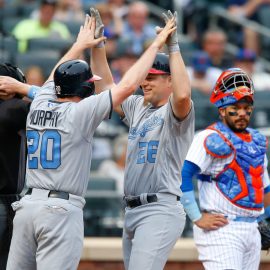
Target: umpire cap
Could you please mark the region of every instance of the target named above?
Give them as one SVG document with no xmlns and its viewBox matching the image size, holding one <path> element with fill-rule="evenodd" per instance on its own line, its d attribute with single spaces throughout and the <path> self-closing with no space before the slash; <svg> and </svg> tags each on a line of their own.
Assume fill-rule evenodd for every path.
<svg viewBox="0 0 270 270">
<path fill-rule="evenodd" d="M 98 75 L 93 75 L 90 67 L 85 61 L 81 60 L 68 60 L 57 67 L 54 73 L 54 77 L 55 87 L 57 97 L 77 96 L 81 98 L 85 98 L 90 96 L 95 93 L 95 88 L 94 81 L 102 79 Z"/>
<path fill-rule="evenodd" d="M 24 74 L 18 67 L 14 66 L 13 65 L 8 63 L 3 63 L 5 64 L 0 64 L 0 76 L 8 76 L 13 78 L 23 83 L 26 83 L 26 79 Z"/>
<path fill-rule="evenodd" d="M 170 75 L 171 71 L 170 73 L 169 58 L 169 56 L 163 53 L 159 53 L 157 54 L 151 69 L 148 72 L 148 74 L 165 75 Z"/>
</svg>

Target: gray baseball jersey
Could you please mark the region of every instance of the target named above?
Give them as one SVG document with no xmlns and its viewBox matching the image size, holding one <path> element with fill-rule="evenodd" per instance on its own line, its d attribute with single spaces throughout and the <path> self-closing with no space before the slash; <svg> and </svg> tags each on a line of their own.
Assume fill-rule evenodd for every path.
<svg viewBox="0 0 270 270">
<path fill-rule="evenodd" d="M 180 186 L 181 184 L 181 169 L 186 155 L 194 135 L 194 125 L 195 117 L 193 105 L 187 117 L 182 121 L 178 121 L 173 114 L 172 107 L 170 101 L 166 104 L 158 108 L 153 108 L 152 105 L 144 105 L 144 100 L 142 96 L 131 96 L 121 105 L 125 115 L 124 121 L 130 126 L 128 141 L 125 180 L 125 185 L 124 189 L 125 195 L 139 195 L 143 193 L 169 193 L 181 196 Z"/>
<path fill-rule="evenodd" d="M 101 121 L 111 116 L 112 104 L 111 94 L 109 90 L 105 91 L 100 94 L 88 97 L 77 103 L 73 102 L 59 102 L 55 101 L 54 82 L 47 82 L 32 103 L 27 121 L 28 164 L 26 174 L 27 186 L 41 189 L 65 191 L 80 196 L 84 196 L 87 188 L 87 183 L 89 179 L 92 151 L 92 142 L 94 131 Z"/>
</svg>

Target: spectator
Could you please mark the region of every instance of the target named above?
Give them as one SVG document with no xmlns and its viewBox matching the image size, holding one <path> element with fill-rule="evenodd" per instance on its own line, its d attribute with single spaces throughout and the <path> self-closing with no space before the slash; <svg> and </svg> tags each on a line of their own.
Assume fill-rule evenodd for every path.
<svg viewBox="0 0 270 270">
<path fill-rule="evenodd" d="M 102 4 L 97 4 L 96 7 L 99 12 L 103 22 L 104 26 L 104 35 L 108 38 L 113 38 L 117 37 L 122 33 L 123 29 L 123 22 L 121 17 L 116 15 L 116 14 L 112 8 L 114 8 L 106 3 L 100 3 Z"/>
<path fill-rule="evenodd" d="M 255 91 L 259 91 L 270 90 L 270 74 L 267 73 L 262 71 L 257 71 L 256 68 L 256 54 L 254 51 L 246 49 L 240 49 L 237 53 L 235 59 L 234 65 L 240 68 L 246 72 L 251 78 L 253 82 Z"/>
<path fill-rule="evenodd" d="M 115 82 L 119 82 L 120 80 L 128 69 L 135 63 L 139 56 L 139 55 L 134 53 L 132 49 L 132 42 L 131 40 L 123 39 L 119 39 L 116 45 L 116 50 L 114 56 L 114 57 L 111 62 L 112 71 L 114 79 Z"/>
<path fill-rule="evenodd" d="M 85 14 L 82 8 L 81 1 L 82 0 L 58 0 L 57 7 L 55 14 L 54 19 L 64 22 L 70 21 L 70 20 L 74 21 L 83 22 L 85 15 Z"/>
<path fill-rule="evenodd" d="M 128 134 L 125 133 L 116 137 L 113 143 L 113 160 L 104 160 L 100 165 L 98 172 L 103 176 L 110 177 L 114 179 L 115 179 L 116 183 L 117 190 L 122 196 L 124 193 L 124 173 L 126 158 L 126 154 L 128 138 Z"/>
<path fill-rule="evenodd" d="M 123 18 L 123 17 L 127 15 L 128 11 L 128 6 L 126 2 L 126 0 L 107 0 L 107 4 L 108 3 L 115 14 L 115 15 Z"/>
<path fill-rule="evenodd" d="M 44 74 L 42 70 L 39 66 L 30 66 L 26 71 L 25 73 L 26 79 L 28 83 L 28 84 L 32 85 L 41 86 L 43 85 L 45 81 Z"/>
<path fill-rule="evenodd" d="M 236 17 L 241 18 L 246 18 L 254 21 L 260 23 L 259 16 L 260 10 L 266 5 L 270 5 L 270 0 L 227 0 L 228 10 L 230 13 Z M 258 34 L 250 28 L 244 27 L 243 32 L 243 44 L 241 44 L 244 48 L 252 50 L 256 52 L 257 53 L 259 53 L 260 49 L 260 45 L 258 41 Z"/>
<path fill-rule="evenodd" d="M 212 89 L 214 86 L 216 81 L 222 72 L 222 70 L 218 68 L 212 67 L 211 66 L 211 61 L 207 53 L 206 53 L 202 51 L 197 51 L 199 52 L 194 53 L 192 60 L 192 65 L 189 67 L 187 67 L 187 72 L 188 72 L 192 88 L 197 90 L 207 95 L 211 93 Z"/>
<path fill-rule="evenodd" d="M 32 38 L 46 37 L 51 38 L 64 38 L 66 39 L 70 37 L 70 34 L 68 29 L 63 23 L 55 21 L 53 18 L 56 10 L 56 4 L 57 4 L 56 0 L 42 0 L 40 6 L 39 10 L 40 14 L 39 18 L 35 19 L 27 19 L 23 20 L 16 25 L 12 32 L 19 42 L 18 47 L 19 52 L 24 53 L 27 49 L 27 41 Z"/>
<path fill-rule="evenodd" d="M 149 12 L 148 8 L 146 4 L 140 1 L 135 1 L 130 4 L 126 22 L 125 22 L 123 31 L 122 36 L 132 41 L 132 49 L 134 53 L 139 54 L 143 52 L 145 43 L 149 43 L 150 40 L 154 39 L 155 35 L 156 35 L 154 27 L 149 25 L 147 21 L 148 20 Z"/>
<path fill-rule="evenodd" d="M 222 69 L 230 68 L 232 65 L 232 57 L 226 53 L 227 36 L 226 36 L 225 32 L 219 29 L 210 29 L 205 32 L 203 36 L 202 44 L 202 48 L 209 56 L 211 60 L 212 66 Z"/>
</svg>

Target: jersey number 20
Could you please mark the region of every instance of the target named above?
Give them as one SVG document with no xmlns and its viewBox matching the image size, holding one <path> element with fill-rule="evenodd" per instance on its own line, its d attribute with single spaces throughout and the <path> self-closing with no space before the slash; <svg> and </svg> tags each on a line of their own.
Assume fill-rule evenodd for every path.
<svg viewBox="0 0 270 270">
<path fill-rule="evenodd" d="M 38 131 L 32 130 L 28 130 L 26 134 L 28 143 L 28 165 L 29 169 L 37 169 L 39 162 L 43 169 L 56 169 L 60 166 L 61 162 L 61 137 L 58 131 L 54 130 L 46 130 L 41 136 Z M 34 156 L 30 156 L 35 154 L 39 147 L 40 153 L 39 157 Z M 39 146 L 40 144 L 40 149 Z"/>
</svg>

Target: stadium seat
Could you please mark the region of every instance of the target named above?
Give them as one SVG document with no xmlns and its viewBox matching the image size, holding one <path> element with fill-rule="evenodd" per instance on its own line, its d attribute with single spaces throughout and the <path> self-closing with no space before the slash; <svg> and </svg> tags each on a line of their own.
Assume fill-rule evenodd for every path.
<svg viewBox="0 0 270 270">
<path fill-rule="evenodd" d="M 99 190 L 97 191 L 103 190 L 112 191 L 116 191 L 116 184 L 115 179 L 106 177 L 98 176 L 91 176 L 90 174 L 90 179 L 88 183 L 88 187 L 87 189 L 91 191 L 94 190 Z"/>
<path fill-rule="evenodd" d="M 98 190 L 90 191 L 88 190 L 85 197 L 86 202 L 83 213 L 84 214 L 85 236 L 116 236 L 120 237 L 122 234 L 123 211 L 122 198 L 116 191 L 96 191 Z"/>
<path fill-rule="evenodd" d="M 2 23 L 3 30 L 6 34 L 10 34 L 11 36 L 11 33 L 14 28 L 16 24 L 22 20 L 22 18 L 18 17 L 7 17 Z"/>
<path fill-rule="evenodd" d="M 270 94 L 269 91 L 255 91 L 254 97 L 255 101 L 254 111 L 253 112 L 251 120 L 251 127 L 257 128 L 261 127 L 265 127 L 270 126 L 270 113 L 269 94 Z"/>
<path fill-rule="evenodd" d="M 58 61 L 60 57 L 59 53 L 57 51 L 49 50 L 43 50 L 42 53 L 39 51 L 30 51 L 23 54 L 17 54 L 16 59 L 16 64 L 24 71 L 31 66 L 38 66 L 43 70 L 45 77 L 48 77 L 54 67 Z"/>
<path fill-rule="evenodd" d="M 218 111 L 216 107 L 212 104 L 211 104 L 209 100 L 209 96 L 202 93 L 198 90 L 194 89 L 192 89 L 192 99 L 194 104 L 195 114 L 195 130 L 205 129 L 207 126 L 218 120 Z"/>
<path fill-rule="evenodd" d="M 1 48 L 0 49 L 0 63 L 12 63 L 10 53 L 8 51 Z"/>
<path fill-rule="evenodd" d="M 17 40 L 14 38 L 10 36 L 6 36 L 4 37 L 0 37 L 0 51 L 1 61 L 5 61 L 15 64 L 15 58 L 17 51 Z"/>
<path fill-rule="evenodd" d="M 79 32 L 80 28 L 80 27 L 82 24 L 82 22 L 71 21 L 67 21 L 66 23 L 65 21 L 65 24 L 70 32 L 71 35 L 76 37 Z"/>
<path fill-rule="evenodd" d="M 29 51 L 34 50 L 54 50 L 59 51 L 60 54 L 70 48 L 73 43 L 73 39 L 64 39 L 56 38 L 58 39 L 46 38 L 32 38 L 34 39 L 29 39 L 28 44 L 28 49 Z"/>
</svg>

